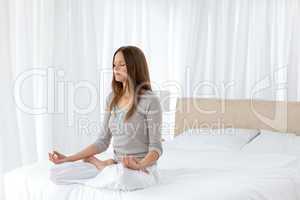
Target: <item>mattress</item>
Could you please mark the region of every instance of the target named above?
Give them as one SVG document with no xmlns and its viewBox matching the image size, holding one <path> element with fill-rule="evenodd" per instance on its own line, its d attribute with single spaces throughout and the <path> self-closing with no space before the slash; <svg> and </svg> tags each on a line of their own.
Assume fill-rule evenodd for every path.
<svg viewBox="0 0 300 200">
<path fill-rule="evenodd" d="M 85 199 L 94 200 L 132 200 L 149 199 L 166 200 L 164 199 L 180 200 L 184 199 L 189 200 L 197 199 L 214 200 L 280 200 L 284 199 L 291 200 L 300 200 L 299 188 L 300 188 L 299 174 L 300 168 L 298 157 L 284 154 L 254 154 L 243 152 L 225 152 L 199 151 L 165 148 L 164 153 L 158 162 L 158 167 L 160 175 L 160 183 L 154 186 L 141 190 L 129 192 L 113 191 L 96 189 L 81 185 L 55 185 L 49 179 L 49 169 L 53 164 L 47 161 L 43 161 L 17 169 L 6 174 L 5 179 L 5 189 L 7 200 L 81 200 Z M 109 153 L 105 153 L 100 156 L 109 157 Z"/>
</svg>

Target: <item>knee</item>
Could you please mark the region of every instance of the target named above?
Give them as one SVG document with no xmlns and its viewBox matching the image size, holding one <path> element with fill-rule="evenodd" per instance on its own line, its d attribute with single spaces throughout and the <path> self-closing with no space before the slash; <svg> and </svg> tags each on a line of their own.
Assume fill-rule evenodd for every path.
<svg viewBox="0 0 300 200">
<path fill-rule="evenodd" d="M 49 171 L 49 178 L 52 182 L 57 183 L 59 183 L 62 176 L 61 177 L 61 173 L 56 166 L 52 167 L 51 167 Z"/>
<path fill-rule="evenodd" d="M 62 164 L 58 164 L 51 167 L 49 171 L 49 179 L 53 182 L 57 184 L 60 184 L 65 177 L 66 175 L 66 170 L 69 165 L 69 163 L 64 163 Z"/>
<path fill-rule="evenodd" d="M 49 174 L 49 178 L 51 181 L 55 183 L 59 183 L 60 181 L 60 177 L 58 173 L 52 169 L 50 169 Z"/>
</svg>

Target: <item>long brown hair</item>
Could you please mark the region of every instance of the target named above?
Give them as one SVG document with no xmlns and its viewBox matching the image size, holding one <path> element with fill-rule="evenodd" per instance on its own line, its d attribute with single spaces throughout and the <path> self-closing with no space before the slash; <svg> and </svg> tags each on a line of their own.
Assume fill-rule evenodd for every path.
<svg viewBox="0 0 300 200">
<path fill-rule="evenodd" d="M 113 56 L 112 65 L 114 67 L 114 61 L 115 57 L 118 52 L 122 52 L 126 63 L 127 71 L 127 85 L 131 93 L 132 91 L 134 96 L 133 101 L 125 117 L 125 122 L 130 118 L 137 108 L 137 105 L 139 101 L 139 96 L 146 90 L 152 91 L 149 74 L 148 65 L 144 54 L 138 47 L 132 46 L 123 46 L 116 50 Z M 118 102 L 122 96 L 125 90 L 123 90 L 123 86 L 122 82 L 116 82 L 114 72 L 113 74 L 112 85 L 113 97 L 109 107 L 109 111 L 112 111 L 113 107 L 117 105 Z"/>
</svg>

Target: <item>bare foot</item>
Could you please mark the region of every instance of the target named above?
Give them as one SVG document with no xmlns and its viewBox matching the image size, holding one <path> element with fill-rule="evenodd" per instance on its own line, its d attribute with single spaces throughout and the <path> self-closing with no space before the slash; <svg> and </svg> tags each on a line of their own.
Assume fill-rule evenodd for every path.
<svg viewBox="0 0 300 200">
<path fill-rule="evenodd" d="M 110 159 L 102 161 L 106 163 L 106 166 L 114 164 L 118 164 L 117 163 L 116 161 L 112 159 Z"/>
<path fill-rule="evenodd" d="M 113 159 L 109 159 L 104 161 L 100 160 L 94 156 L 84 159 L 84 162 L 88 162 L 94 165 L 95 165 L 98 170 L 102 170 L 104 168 L 109 165 L 116 164 L 116 163 Z"/>
</svg>

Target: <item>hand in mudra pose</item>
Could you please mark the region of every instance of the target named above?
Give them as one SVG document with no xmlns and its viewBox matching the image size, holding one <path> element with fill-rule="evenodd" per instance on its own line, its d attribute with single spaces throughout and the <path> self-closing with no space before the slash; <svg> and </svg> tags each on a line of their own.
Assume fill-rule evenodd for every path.
<svg viewBox="0 0 300 200">
<path fill-rule="evenodd" d="M 130 169 L 135 170 L 141 170 L 145 172 L 145 173 L 149 173 L 148 172 L 142 164 L 140 160 L 132 156 L 124 156 L 121 161 L 123 165 L 124 166 Z"/>
<path fill-rule="evenodd" d="M 100 170 L 107 166 L 112 164 L 116 164 L 116 162 L 112 159 L 105 160 L 103 161 L 98 159 L 94 156 L 90 156 L 92 157 L 84 158 L 83 161 L 86 162 L 90 163 L 94 165 L 95 165 L 98 170 Z M 53 162 L 55 164 L 61 164 L 67 162 L 73 162 L 72 158 L 67 156 L 63 154 L 58 152 L 59 151 L 53 151 L 52 153 L 48 153 L 49 157 L 49 160 Z"/>
<path fill-rule="evenodd" d="M 133 170 L 141 170 L 145 172 L 145 173 L 149 173 L 148 172 L 142 165 L 140 161 L 136 158 L 132 156 L 124 156 L 121 161 L 121 162 L 123 165 L 123 166 Z M 86 162 L 93 164 L 98 170 L 101 170 L 107 166 L 114 164 L 118 164 L 117 163 L 115 160 L 111 159 L 103 160 L 103 161 L 99 159 L 94 156 L 90 156 L 92 157 L 84 158 L 83 161 Z M 69 157 L 57 151 L 53 151 L 52 153 L 48 153 L 49 157 L 49 160 L 53 162 L 55 164 L 61 164 L 67 162 L 72 162 L 73 160 Z"/>
<path fill-rule="evenodd" d="M 60 164 L 65 162 L 69 162 L 68 161 L 67 155 L 66 157 L 65 155 L 60 153 L 56 151 L 51 152 L 53 153 L 48 153 L 49 159 L 51 161 L 55 164 Z"/>
<path fill-rule="evenodd" d="M 122 158 L 122 162 L 123 166 L 124 166 L 130 169 L 135 170 L 141 170 L 147 173 L 148 173 L 148 171 L 142 167 L 139 161 L 135 158 L 131 156 L 126 156 Z M 104 168 L 109 165 L 116 164 L 118 163 L 115 160 L 111 159 L 106 160 L 102 161 L 95 157 L 96 156 L 92 156 L 88 158 L 83 160 L 84 162 L 88 162 L 95 165 L 96 166 L 98 170 L 102 170 Z"/>
</svg>

